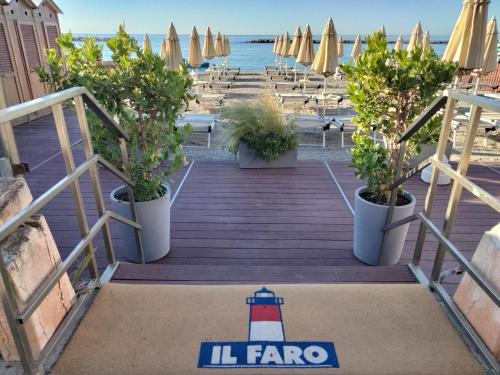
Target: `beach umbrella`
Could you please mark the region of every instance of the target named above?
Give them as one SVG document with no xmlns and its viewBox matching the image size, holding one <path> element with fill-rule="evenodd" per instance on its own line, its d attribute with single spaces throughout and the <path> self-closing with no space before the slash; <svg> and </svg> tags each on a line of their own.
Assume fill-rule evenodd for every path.
<svg viewBox="0 0 500 375">
<path fill-rule="evenodd" d="M 218 32 L 216 37 L 215 44 L 214 49 L 215 47 L 215 56 L 219 57 L 223 56 L 224 51 L 223 44 L 223 37 L 220 32 Z"/>
<path fill-rule="evenodd" d="M 386 30 L 385 31 L 385 27 L 386 26 L 382 25 L 379 31 L 384 37 L 387 37 Z"/>
<path fill-rule="evenodd" d="M 298 26 L 294 35 L 294 37 L 292 43 L 290 47 L 290 56 L 294 56 L 296 58 L 298 55 L 302 39 L 302 34 L 300 26 Z"/>
<path fill-rule="evenodd" d="M 152 50 L 151 41 L 148 34 L 147 33 L 144 35 L 143 44 L 143 50 L 144 52 L 148 52 L 152 53 Z"/>
<path fill-rule="evenodd" d="M 338 65 L 338 56 L 337 37 L 334 25 L 331 17 L 328 21 L 322 34 L 320 45 L 312 65 L 312 69 L 325 77 L 324 82 L 324 90 L 326 93 L 327 85 L 327 78 L 335 73 L 336 68 Z"/>
<path fill-rule="evenodd" d="M 487 26 L 486 37 L 484 49 L 484 53 L 481 67 L 478 69 L 474 92 L 476 94 L 478 90 L 480 81 L 480 75 L 485 75 L 496 70 L 497 66 L 497 55 L 498 33 L 496 19 L 494 16 Z"/>
<path fill-rule="evenodd" d="M 396 52 L 400 52 L 403 48 L 403 37 L 400 33 L 396 41 L 394 49 Z"/>
<path fill-rule="evenodd" d="M 171 22 L 169 29 L 165 51 L 165 58 L 167 65 L 170 69 L 178 69 L 182 62 L 182 54 L 177 33 L 173 24 Z"/>
<path fill-rule="evenodd" d="M 411 35 L 410 40 L 407 47 L 407 51 L 411 52 L 414 48 L 419 47 L 421 47 L 422 39 L 422 30 L 420 22 L 417 22 L 417 23 Z"/>
<path fill-rule="evenodd" d="M 166 41 L 165 37 L 162 41 L 160 49 L 160 57 L 163 59 L 167 58 L 166 57 Z"/>
<path fill-rule="evenodd" d="M 482 63 L 484 52 L 484 46 L 486 34 L 486 30 L 488 7 L 489 0 L 465 0 L 459 17 L 455 25 L 442 60 L 449 61 L 458 63 L 459 67 L 466 70 L 479 69 Z"/>
<path fill-rule="evenodd" d="M 193 68 L 198 68 L 202 65 L 203 61 L 199 37 L 199 35 L 195 26 L 194 25 L 190 37 L 189 53 L 188 60 L 188 64 Z"/>
<path fill-rule="evenodd" d="M 491 21 L 488 23 L 487 27 L 485 45 L 482 65 L 480 69 L 481 74 L 486 74 L 495 71 L 497 67 L 497 53 L 498 35 L 498 31 L 497 26 L 496 17 L 493 17 Z"/>
<path fill-rule="evenodd" d="M 275 55 L 275 65 L 277 68 L 278 62 L 278 51 L 279 37 L 280 36 L 276 35 L 273 47 L 273 52 Z"/>
<path fill-rule="evenodd" d="M 353 48 L 351 54 L 352 59 L 355 60 L 361 55 L 362 51 L 362 43 L 361 38 L 359 33 L 358 33 L 354 43 Z"/>
<path fill-rule="evenodd" d="M 426 31 L 422 38 L 422 41 L 421 46 L 422 50 L 425 50 L 431 47 L 430 36 L 429 31 Z"/>
<path fill-rule="evenodd" d="M 337 48 L 338 56 L 339 58 L 344 56 L 344 46 L 342 37 L 340 36 L 338 39 L 337 44 Z"/>
<path fill-rule="evenodd" d="M 210 27 L 208 27 L 204 36 L 204 44 L 203 48 L 202 53 L 203 58 L 209 60 L 213 59 L 215 55 L 215 51 L 214 46 L 212 33 L 211 32 Z"/>
<path fill-rule="evenodd" d="M 283 37 L 284 36 L 280 35 L 278 37 L 278 42 L 276 47 L 276 51 L 277 59 L 279 55 L 278 65 L 280 66 L 280 71 L 281 69 L 281 48 L 283 41 Z"/>
<path fill-rule="evenodd" d="M 301 44 L 298 55 L 296 61 L 304 66 L 304 92 L 306 87 L 307 75 L 307 67 L 313 63 L 314 57 L 314 48 L 313 44 L 312 33 L 309 25 L 307 25 L 304 33 L 302 39 Z"/>
<path fill-rule="evenodd" d="M 281 56 L 285 57 L 285 71 L 287 77 L 288 75 L 288 58 L 290 55 L 290 48 L 291 46 L 289 33 L 287 31 L 283 37 L 283 38 L 281 46 Z"/>
<path fill-rule="evenodd" d="M 227 36 L 224 36 L 223 39 L 223 45 L 225 61 L 225 64 L 227 67 L 228 63 L 228 58 L 227 58 L 230 54 L 231 53 L 229 39 Z"/>
</svg>

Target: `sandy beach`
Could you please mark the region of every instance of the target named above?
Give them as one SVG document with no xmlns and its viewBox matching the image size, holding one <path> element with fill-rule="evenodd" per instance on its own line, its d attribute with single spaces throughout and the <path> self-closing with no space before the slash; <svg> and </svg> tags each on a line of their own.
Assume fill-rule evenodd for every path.
<svg viewBox="0 0 500 375">
<path fill-rule="evenodd" d="M 344 148 L 341 147 L 341 134 L 338 128 L 333 128 L 326 132 L 326 148 L 321 148 L 322 134 L 317 128 L 313 131 L 301 132 L 298 156 L 300 160 L 351 160 L 351 133 L 357 126 L 349 119 L 356 115 L 346 93 L 347 80 L 328 80 L 328 92 L 343 97 L 342 103 L 330 103 L 326 109 L 326 117 L 334 117 L 349 118 L 345 122 Z M 275 92 L 286 93 L 297 93 L 299 89 L 293 90 L 289 87 L 278 87 L 278 91 L 274 87 L 274 82 L 286 82 L 281 78 L 270 79 L 268 75 L 264 72 L 246 73 L 242 72 L 235 80 L 223 79 L 222 82 L 230 83 L 232 88 L 222 85 L 217 89 L 214 84 L 213 89 L 206 85 L 204 89 L 199 86 L 194 90 L 198 95 L 213 94 L 219 94 L 224 95 L 223 107 L 230 106 L 242 100 L 255 100 L 266 95 L 275 96 Z M 235 155 L 227 151 L 221 141 L 221 124 L 213 130 L 211 148 L 199 147 L 206 144 L 206 134 L 194 134 L 190 137 L 184 152 L 188 159 L 195 160 L 235 160 Z M 476 138 L 472 159 L 484 162 L 497 160 L 500 155 L 500 134 L 498 130 L 489 132 L 485 140 L 485 131 L 481 130 Z M 470 109 L 463 105 L 459 107 L 456 119 L 464 124 L 457 130 L 456 139 L 456 146 L 452 154 L 452 161 L 458 160 L 460 150 L 464 139 L 467 122 L 465 114 Z M 321 104 L 317 104 L 312 101 L 307 106 L 300 103 L 285 104 L 283 113 L 290 113 L 316 115 L 324 110 Z M 203 103 L 198 104 L 193 100 L 190 104 L 189 113 L 219 113 L 220 109 L 216 106 Z M 311 83 L 307 85 L 306 93 L 313 96 L 322 94 L 323 88 L 317 86 L 323 84 L 323 77 L 316 75 L 310 75 Z M 200 75 L 198 80 L 209 81 L 208 75 Z"/>
</svg>

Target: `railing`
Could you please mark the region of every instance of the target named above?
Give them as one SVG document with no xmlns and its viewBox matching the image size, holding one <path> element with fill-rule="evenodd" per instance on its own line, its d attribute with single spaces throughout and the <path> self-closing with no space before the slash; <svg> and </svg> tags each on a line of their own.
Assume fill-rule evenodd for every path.
<svg viewBox="0 0 500 375">
<path fill-rule="evenodd" d="M 81 255 L 86 254 L 80 266 L 88 268 L 91 280 L 88 285 L 88 290 L 93 290 L 111 278 L 118 265 L 114 252 L 109 224 L 111 218 L 134 228 L 139 259 L 144 263 L 140 232 L 141 228 L 137 221 L 133 190 L 134 184 L 128 174 L 127 134 L 100 105 L 88 90 L 82 87 L 75 87 L 24 103 L 0 110 L 0 133 L 4 147 L 13 164 L 20 161 L 11 121 L 15 119 L 45 108 L 51 108 L 64 161 L 67 175 L 16 215 L 0 227 L 0 241 L 2 241 L 68 187 L 71 189 L 78 220 L 81 236 L 79 243 L 35 291 L 24 307 L 20 309 L 17 303 L 15 290 L 2 257 L 0 255 L 0 290 L 4 309 L 25 374 L 37 373 L 39 368 L 43 365 L 62 336 L 69 323 L 85 305 L 85 299 L 90 293 L 79 299 L 38 357 L 34 358 L 26 335 L 25 324 L 54 287 Z M 98 155 L 94 154 L 85 111 L 86 107 L 94 112 L 117 139 L 119 143 L 124 169 L 123 173 Z M 106 168 L 127 184 L 132 220 L 105 209 L 97 164 Z M 73 100 L 80 130 L 86 161 L 76 167 L 63 110 L 63 102 Z M 86 172 L 90 173 L 98 215 L 96 223 L 90 228 L 88 222 L 79 182 L 79 178 Z M 108 265 L 104 273 L 100 275 L 96 260 L 93 241 L 98 232 L 102 232 Z"/>
<path fill-rule="evenodd" d="M 483 108 L 500 114 L 500 101 L 476 95 L 469 95 L 457 90 L 447 90 L 435 100 L 400 138 L 400 150 L 396 182 L 391 187 L 390 209 L 385 230 L 386 232 L 394 228 L 417 220 L 421 221 L 412 262 L 408 265 L 419 281 L 430 288 L 439 297 L 455 320 L 461 327 L 487 365 L 496 373 L 500 373 L 500 366 L 493 355 L 448 294 L 442 285 L 442 281 L 451 271 L 442 271 L 445 254 L 450 253 L 459 265 L 459 273 L 466 271 L 477 284 L 496 305 L 500 307 L 500 293 L 454 245 L 449 239 L 460 199 L 462 190 L 465 189 L 500 214 L 500 201 L 495 197 L 469 180 L 467 174 L 471 154 L 481 115 Z M 407 141 L 439 110 L 446 105 L 440 135 L 435 155 L 423 162 L 416 168 L 405 175 L 401 175 Z M 398 187 L 406 180 L 429 163 L 433 165 L 431 180 L 424 205 L 424 211 L 413 215 L 393 223 L 392 220 Z M 455 108 L 458 100 L 471 105 L 471 115 L 459 161 L 456 171 L 443 162 L 447 141 L 449 137 Z M 438 228 L 430 219 L 433 204 L 436 193 L 439 173 L 444 173 L 452 179 L 453 183 L 442 229 Z M 430 280 L 425 275 L 420 266 L 422 253 L 427 231 L 431 232 L 437 239 L 439 243 L 432 270 Z"/>
</svg>

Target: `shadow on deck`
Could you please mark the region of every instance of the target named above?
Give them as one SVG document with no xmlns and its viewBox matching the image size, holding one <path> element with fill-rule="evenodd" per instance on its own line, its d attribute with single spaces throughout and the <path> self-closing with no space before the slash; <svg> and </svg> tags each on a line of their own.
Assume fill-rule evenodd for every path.
<svg viewBox="0 0 500 375">
<path fill-rule="evenodd" d="M 389 267 L 372 267 L 364 265 L 353 257 L 353 216 L 349 206 L 353 204 L 353 192 L 361 183 L 354 175 L 348 162 L 307 161 L 298 163 L 297 168 L 285 170 L 240 170 L 234 162 L 195 162 L 187 175 L 187 166 L 172 176 L 173 197 L 171 235 L 171 250 L 167 257 L 154 264 L 144 265 L 121 264 L 114 279 L 121 282 L 212 283 L 257 283 L 414 282 L 413 278 L 406 266 L 412 256 L 419 224 L 411 224 L 400 265 Z M 38 196 L 66 174 L 51 116 L 15 128 L 22 161 L 30 163 L 32 171 L 26 178 L 34 196 Z M 470 259 L 483 233 L 498 222 L 498 214 L 468 193 L 463 193 L 451 240 Z M 43 210 L 62 255 L 66 256 L 80 238 L 70 190 L 63 193 Z M 470 179 L 496 196 L 500 196 L 499 167 L 476 164 L 469 168 Z M 442 224 L 451 186 L 440 187 L 433 211 L 433 219 L 438 226 Z M 81 184 L 90 224 L 94 223 L 97 215 L 89 176 L 84 174 Z M 417 196 L 417 210 L 421 211 L 428 186 L 415 177 L 404 186 Z M 438 242 L 429 235 L 424 247 L 422 267 L 429 274 Z M 102 187 L 109 207 L 109 192 L 119 184 L 119 180 L 103 169 L 101 173 Z M 66 116 L 72 142 L 78 141 L 78 131 L 74 113 L 67 111 Z M 120 260 L 126 260 L 121 256 L 119 224 L 112 223 L 112 232 L 116 252 Z M 103 269 L 107 263 L 101 237 L 94 241 L 98 247 L 97 255 L 99 264 Z M 83 152 L 78 144 L 74 149 L 77 162 L 83 160 Z M 454 288 L 460 277 L 451 277 L 446 280 L 450 289 Z M 448 269 L 457 265 L 447 258 L 444 267 Z"/>
</svg>

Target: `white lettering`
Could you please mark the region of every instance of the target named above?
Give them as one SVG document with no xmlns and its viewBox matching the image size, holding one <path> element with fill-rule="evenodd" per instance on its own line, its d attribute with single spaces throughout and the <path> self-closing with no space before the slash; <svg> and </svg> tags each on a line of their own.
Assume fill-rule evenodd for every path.
<svg viewBox="0 0 500 375">
<path fill-rule="evenodd" d="M 305 362 L 300 358 L 302 354 L 302 350 L 299 347 L 295 346 L 285 346 L 283 347 L 284 353 L 284 363 L 287 364 L 305 364 Z"/>
<path fill-rule="evenodd" d="M 261 354 L 262 346 L 260 345 L 249 345 L 247 348 L 247 363 L 250 364 L 256 364 L 257 358 L 261 357 L 262 353 Z"/>
<path fill-rule="evenodd" d="M 276 364 L 283 364 L 283 360 L 276 347 L 272 345 L 267 345 L 262 356 L 261 364 L 270 364 L 268 363 L 273 362 Z"/>
<path fill-rule="evenodd" d="M 328 358 L 328 353 L 322 348 L 318 346 L 314 345 L 307 347 L 304 351 L 304 356 L 307 361 L 314 364 L 319 364 L 325 362 Z"/>
<path fill-rule="evenodd" d="M 232 356 L 231 355 L 231 346 L 223 346 L 222 351 L 222 364 L 236 364 L 237 362 L 237 358 Z"/>
<path fill-rule="evenodd" d="M 211 363 L 212 364 L 220 364 L 221 348 L 220 346 L 213 346 L 212 350 Z"/>
</svg>

